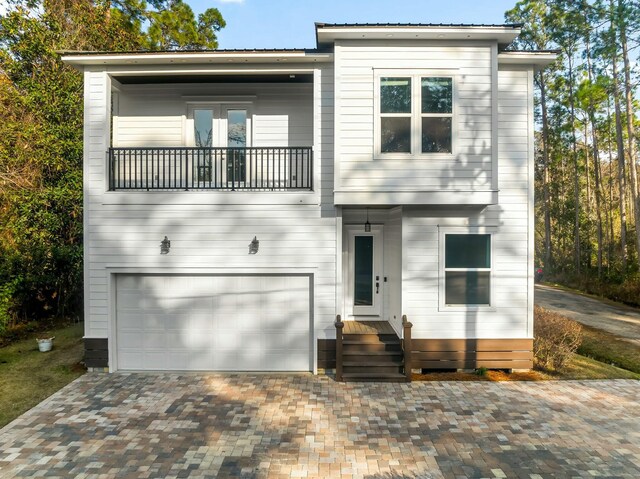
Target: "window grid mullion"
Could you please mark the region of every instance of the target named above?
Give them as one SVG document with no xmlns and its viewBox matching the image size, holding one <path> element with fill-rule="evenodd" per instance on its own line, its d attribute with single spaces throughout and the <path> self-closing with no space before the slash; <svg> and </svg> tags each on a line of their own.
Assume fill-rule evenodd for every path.
<svg viewBox="0 0 640 479">
<path fill-rule="evenodd" d="M 449 268 L 445 267 L 445 271 L 491 271 L 492 268 L 488 267 L 489 268 Z"/>
</svg>

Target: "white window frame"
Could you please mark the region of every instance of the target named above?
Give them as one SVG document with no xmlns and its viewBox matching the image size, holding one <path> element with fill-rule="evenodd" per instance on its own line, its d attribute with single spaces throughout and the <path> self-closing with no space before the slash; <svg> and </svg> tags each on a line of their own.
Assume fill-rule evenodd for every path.
<svg viewBox="0 0 640 479">
<path fill-rule="evenodd" d="M 496 227 L 448 227 L 439 229 L 439 311 L 496 311 L 495 300 L 495 287 L 494 246 Z M 490 236 L 490 268 L 446 268 L 446 235 L 455 235 L 466 235 L 481 234 Z M 490 291 L 490 304 L 447 304 L 445 300 L 446 292 L 446 271 L 489 271 Z"/>
<path fill-rule="evenodd" d="M 457 86 L 458 82 L 458 71 L 454 69 L 424 69 L 419 70 L 399 69 L 374 69 L 374 159 L 391 159 L 395 158 L 402 159 L 424 158 L 435 159 L 450 159 L 455 157 L 456 153 L 457 123 L 456 121 L 458 100 Z M 411 78 L 411 149 L 410 153 L 402 152 L 382 152 L 381 137 L 381 117 L 406 117 L 407 113 L 399 114 L 381 114 L 380 110 L 381 104 L 380 92 L 381 78 Z M 421 113 L 421 78 L 452 78 L 452 112 L 448 114 Z M 422 153 L 422 117 L 450 117 L 452 125 L 451 134 L 451 153 L 429 153 Z"/>
</svg>

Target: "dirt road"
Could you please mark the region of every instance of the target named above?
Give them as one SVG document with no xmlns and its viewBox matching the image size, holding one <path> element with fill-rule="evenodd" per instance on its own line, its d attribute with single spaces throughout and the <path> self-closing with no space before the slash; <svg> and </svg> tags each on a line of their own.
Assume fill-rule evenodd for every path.
<svg viewBox="0 0 640 479">
<path fill-rule="evenodd" d="M 615 305 L 573 293 L 543 285 L 535 285 L 535 304 L 568 317 L 586 325 L 604 330 L 640 345 L 640 310 L 622 305 Z"/>
</svg>

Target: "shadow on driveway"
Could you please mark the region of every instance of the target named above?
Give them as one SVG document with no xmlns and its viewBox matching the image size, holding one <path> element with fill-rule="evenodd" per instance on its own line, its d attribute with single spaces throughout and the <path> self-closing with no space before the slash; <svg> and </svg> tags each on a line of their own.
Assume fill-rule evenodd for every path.
<svg viewBox="0 0 640 479">
<path fill-rule="evenodd" d="M 640 478 L 640 381 L 555 381 L 530 383 L 416 382 L 409 384 L 337 383 L 326 376 L 297 375 L 147 374 L 90 374 L 84 375 L 0 431 L 0 477 L 75 477 L 84 473 L 90 477 L 189 478 L 237 477 L 356 477 L 381 478 L 528 477 L 533 474 L 548 477 L 588 476 L 595 470 L 600 476 Z"/>
</svg>

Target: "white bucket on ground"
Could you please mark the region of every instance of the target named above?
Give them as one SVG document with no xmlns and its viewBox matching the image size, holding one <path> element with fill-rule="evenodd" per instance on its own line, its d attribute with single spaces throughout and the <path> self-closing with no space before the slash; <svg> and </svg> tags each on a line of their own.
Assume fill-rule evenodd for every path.
<svg viewBox="0 0 640 479">
<path fill-rule="evenodd" d="M 36 339 L 37 343 L 38 343 L 39 351 L 43 352 L 47 352 L 51 350 L 52 348 L 52 344 L 54 337 L 49 338 L 41 339 Z"/>
</svg>

